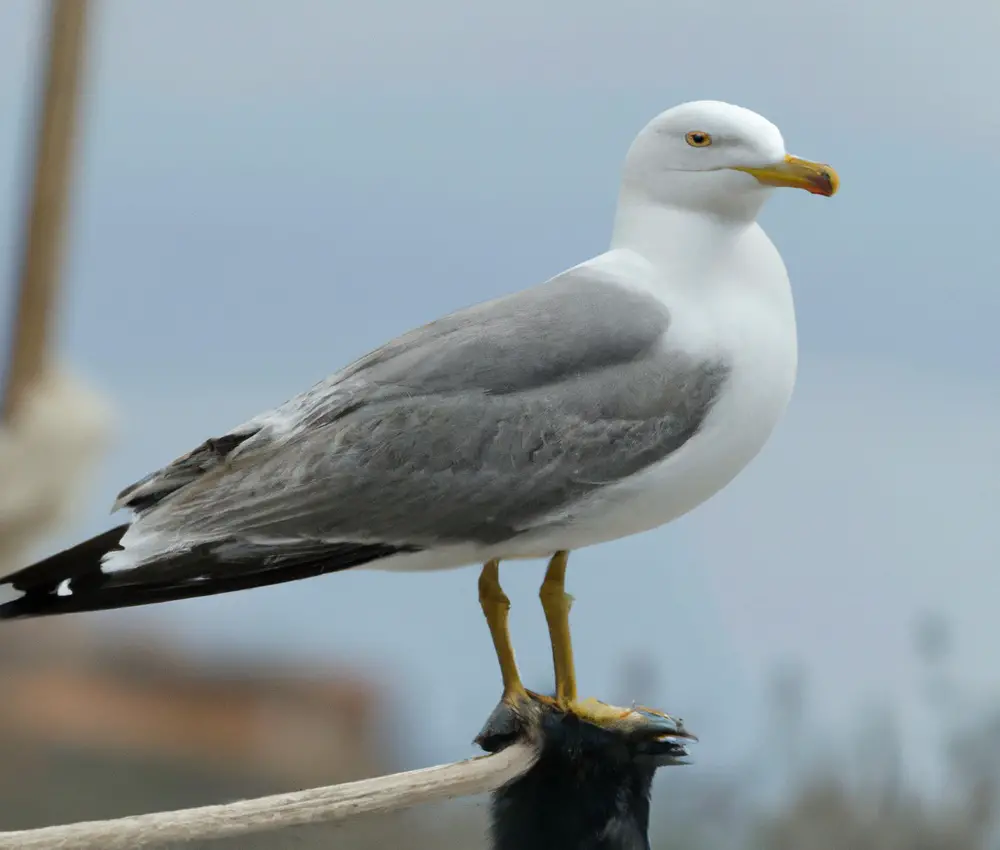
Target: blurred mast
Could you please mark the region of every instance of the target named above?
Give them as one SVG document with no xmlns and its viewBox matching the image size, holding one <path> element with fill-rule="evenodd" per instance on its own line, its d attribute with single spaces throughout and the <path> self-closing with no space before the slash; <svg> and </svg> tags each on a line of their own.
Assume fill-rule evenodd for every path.
<svg viewBox="0 0 1000 850">
<path fill-rule="evenodd" d="M 28 390 L 46 368 L 59 282 L 74 161 L 78 106 L 85 49 L 86 21 L 90 0 L 50 0 L 47 39 L 47 56 L 42 99 L 39 105 L 34 146 L 33 178 L 25 233 L 22 241 L 18 283 L 0 415 L 4 423 L 11 423 Z"/>
</svg>

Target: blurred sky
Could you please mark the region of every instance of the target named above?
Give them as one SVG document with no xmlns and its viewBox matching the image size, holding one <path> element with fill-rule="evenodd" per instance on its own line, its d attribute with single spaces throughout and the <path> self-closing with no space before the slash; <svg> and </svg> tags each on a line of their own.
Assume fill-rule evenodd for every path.
<svg viewBox="0 0 1000 850">
<path fill-rule="evenodd" d="M 668 528 L 573 555 L 570 581 L 582 687 L 605 698 L 653 700 L 683 716 L 702 737 L 696 770 L 720 768 L 752 747 L 760 730 L 762 674 L 786 658 L 806 665 L 818 715 L 847 732 L 859 708 L 881 694 L 903 710 L 912 733 L 929 719 L 914 701 L 913 619 L 929 609 L 953 620 L 960 672 L 985 691 L 998 691 L 1000 506 L 1000 347 L 994 329 L 1000 307 L 995 191 L 1000 176 L 999 5 L 987 0 L 874 0 L 836 5 L 734 0 L 562 0 L 475 5 L 463 0 L 340 2 L 206 0 L 97 2 L 82 155 L 61 333 L 62 354 L 118 406 L 121 440 L 107 459 L 74 536 L 104 528 L 114 492 L 151 469 L 304 388 L 393 335 L 463 305 L 529 286 L 607 247 L 621 161 L 634 134 L 656 113 L 682 100 L 714 97 L 754 108 L 780 124 L 792 152 L 837 166 L 843 186 L 835 200 L 778 192 L 763 216 L 789 267 L 797 297 L 801 346 L 799 386 L 788 416 L 758 460 L 726 492 Z M 412 728 L 415 761 L 460 756 L 499 694 L 499 679 L 476 599 L 474 570 L 413 576 L 358 572 L 229 596 L 94 617 L 110 625 L 154 627 L 196 652 L 257 653 L 293 660 L 369 664 L 392 671 L 396 706 L 409 699 Z M 13 271 L 42 3 L 8 0 L 0 5 L 0 258 Z M 518 563 L 504 572 L 525 676 L 541 688 L 550 680 L 545 629 L 536 597 L 541 565 Z M 622 660 L 639 654 L 656 659 L 660 678 L 655 694 L 622 694 Z"/>
</svg>

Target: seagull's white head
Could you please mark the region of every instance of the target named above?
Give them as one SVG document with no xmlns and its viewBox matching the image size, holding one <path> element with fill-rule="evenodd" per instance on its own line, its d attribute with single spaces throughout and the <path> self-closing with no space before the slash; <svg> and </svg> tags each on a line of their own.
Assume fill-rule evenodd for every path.
<svg viewBox="0 0 1000 850">
<path fill-rule="evenodd" d="M 787 153 L 782 135 L 774 124 L 751 110 L 718 101 L 697 101 L 679 105 L 660 114 L 641 131 L 629 150 L 624 167 L 623 190 L 662 205 L 737 218 L 753 218 L 773 187 L 788 187 L 804 189 L 815 194 L 830 196 L 837 191 L 839 180 L 834 170 L 826 165 L 794 157 Z"/>
</svg>

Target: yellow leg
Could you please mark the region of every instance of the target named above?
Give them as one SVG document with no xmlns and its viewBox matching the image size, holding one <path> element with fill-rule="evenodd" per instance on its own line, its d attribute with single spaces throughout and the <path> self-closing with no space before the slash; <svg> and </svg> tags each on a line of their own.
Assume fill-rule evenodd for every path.
<svg viewBox="0 0 1000 850">
<path fill-rule="evenodd" d="M 568 551 L 558 551 L 550 561 L 539 593 L 549 630 L 554 666 L 557 704 L 564 710 L 577 702 L 577 686 L 569 620 L 572 598 L 565 591 L 565 582 Z"/>
<path fill-rule="evenodd" d="M 520 677 L 510 636 L 508 621 L 510 602 L 499 583 L 499 560 L 492 560 L 484 564 L 479 581 L 479 600 L 487 622 L 500 666 L 503 685 L 503 700 L 510 704 L 528 700 L 528 695 Z"/>
<path fill-rule="evenodd" d="M 550 561 L 539 593 L 549 630 L 553 658 L 556 687 L 556 701 L 559 708 L 594 724 L 604 726 L 618 723 L 635 712 L 631 709 L 612 706 L 592 698 L 579 702 L 569 619 L 573 598 L 564 590 L 568 557 L 568 551 L 558 551 Z"/>
</svg>

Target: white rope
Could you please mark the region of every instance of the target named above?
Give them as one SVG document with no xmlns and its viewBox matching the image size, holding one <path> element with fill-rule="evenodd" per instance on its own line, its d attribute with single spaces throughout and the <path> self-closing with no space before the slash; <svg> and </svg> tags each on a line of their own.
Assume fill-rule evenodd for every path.
<svg viewBox="0 0 1000 850">
<path fill-rule="evenodd" d="M 0 425 L 0 577 L 24 566 L 39 541 L 71 520 L 79 507 L 82 491 L 103 454 L 113 430 L 113 419 L 107 403 L 101 395 L 70 374 L 52 368 L 46 370 L 28 387 L 12 420 Z M 0 590 L 0 602 L 5 601 L 4 591 Z"/>
<path fill-rule="evenodd" d="M 0 833 L 0 850 L 130 850 L 172 842 L 212 839 L 317 823 L 337 823 L 361 815 L 391 812 L 430 802 L 488 792 L 503 785 L 530 769 L 537 755 L 534 745 L 518 742 L 496 754 L 438 766 L 349 783 L 213 806 L 21 831 Z"/>
</svg>

